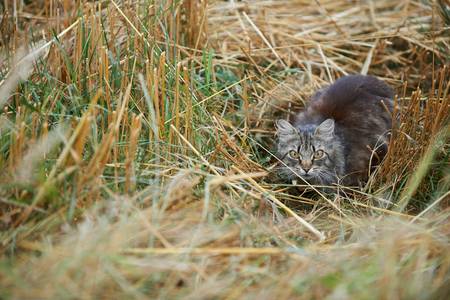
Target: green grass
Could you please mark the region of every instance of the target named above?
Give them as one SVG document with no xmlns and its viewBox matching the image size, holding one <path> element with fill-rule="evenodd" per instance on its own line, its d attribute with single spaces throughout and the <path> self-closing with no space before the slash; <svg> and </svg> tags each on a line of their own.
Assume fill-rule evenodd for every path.
<svg viewBox="0 0 450 300">
<path fill-rule="evenodd" d="M 41 1 L 43 5 L 19 4 L 18 32 L 8 40 L 1 39 L 0 99 L 6 99 L 0 118 L 0 299 L 184 298 L 223 299 L 257 298 L 280 299 L 444 299 L 449 292 L 450 267 L 448 219 L 449 159 L 448 67 L 448 26 L 440 19 L 431 27 L 431 15 L 439 8 L 417 1 L 396 6 L 385 0 L 375 4 L 376 26 L 367 20 L 368 4 L 351 5 L 346 1 L 312 3 L 289 1 L 282 5 L 257 1 L 247 4 L 236 2 L 237 8 L 227 7 L 231 2 L 210 2 L 206 11 L 201 1 L 81 1 L 80 5 L 63 0 L 59 18 L 50 9 L 50 1 Z M 378 41 L 369 70 L 394 86 L 400 97 L 399 131 L 393 138 L 389 154 L 367 188 L 344 191 L 339 197 L 311 192 L 299 194 L 291 185 L 273 180 L 273 120 L 287 115 L 287 110 L 300 108 L 316 88 L 345 73 L 358 73 L 373 42 Z M 36 60 L 18 60 L 21 47 L 38 47 L 42 30 L 52 43 Z M 25 80 L 15 80 L 11 93 L 5 86 L 23 67 L 34 70 Z M 244 11 L 274 47 L 270 49 L 244 17 Z M 336 23 L 322 21 L 324 10 L 336 18 Z M 15 19 L 4 13 L 6 25 L 16 26 Z M 363 23 L 354 25 L 353 13 Z M 23 18 L 22 13 L 31 14 L 37 18 Z M 354 10 L 345 19 L 338 15 Z M 412 93 L 420 88 L 422 97 Z M 430 48 L 436 52 L 429 60 Z"/>
</svg>

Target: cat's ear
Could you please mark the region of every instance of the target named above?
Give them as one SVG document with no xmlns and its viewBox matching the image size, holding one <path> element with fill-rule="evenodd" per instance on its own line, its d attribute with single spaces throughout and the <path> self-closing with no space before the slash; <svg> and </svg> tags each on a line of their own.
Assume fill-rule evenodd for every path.
<svg viewBox="0 0 450 300">
<path fill-rule="evenodd" d="M 313 133 L 317 136 L 319 136 L 325 139 L 330 139 L 332 138 L 334 133 L 335 123 L 333 119 L 327 119 L 321 123 L 315 130 L 315 133 Z"/>
<path fill-rule="evenodd" d="M 290 135 L 298 133 L 297 131 L 288 121 L 280 119 L 276 121 L 277 135 L 279 136 L 286 135 Z"/>
</svg>

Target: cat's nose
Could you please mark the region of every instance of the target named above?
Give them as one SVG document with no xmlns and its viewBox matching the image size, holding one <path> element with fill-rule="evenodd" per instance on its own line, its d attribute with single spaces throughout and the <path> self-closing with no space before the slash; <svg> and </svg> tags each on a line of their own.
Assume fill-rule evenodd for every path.
<svg viewBox="0 0 450 300">
<path fill-rule="evenodd" d="M 308 174 L 309 169 L 310 170 L 312 166 L 312 161 L 302 161 L 302 167 L 306 174 L 307 172 Z"/>
</svg>

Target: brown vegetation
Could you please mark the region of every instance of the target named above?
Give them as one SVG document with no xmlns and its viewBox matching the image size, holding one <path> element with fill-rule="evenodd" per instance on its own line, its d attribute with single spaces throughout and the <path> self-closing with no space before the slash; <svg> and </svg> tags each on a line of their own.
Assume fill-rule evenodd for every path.
<svg viewBox="0 0 450 300">
<path fill-rule="evenodd" d="M 449 119 L 450 5 L 445 1 L 292 1 L 208 1 L 204 0 L 106 1 L 5 1 L 0 6 L 0 109 L 0 298 L 79 298 L 157 298 L 378 299 L 443 299 L 450 294 Z M 313 193 L 292 194 L 293 187 L 271 181 L 271 168 L 276 161 L 271 151 L 275 119 L 301 108 L 315 89 L 343 75 L 352 73 L 375 74 L 397 89 L 397 110 L 389 154 L 362 189 L 343 188 L 339 197 Z"/>
</svg>

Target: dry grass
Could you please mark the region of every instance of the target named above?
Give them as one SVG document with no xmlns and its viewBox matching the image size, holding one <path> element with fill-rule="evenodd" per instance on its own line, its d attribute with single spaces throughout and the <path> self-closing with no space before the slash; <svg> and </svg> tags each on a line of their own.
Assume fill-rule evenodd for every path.
<svg viewBox="0 0 450 300">
<path fill-rule="evenodd" d="M 450 99 L 449 95 L 450 5 L 445 1 L 232 1 L 52 1 L 6 1 L 0 4 L 0 60 L 0 172 L 0 298 L 23 299 L 223 298 L 292 299 L 444 299 L 450 294 L 449 125 Z M 308 192 L 298 195 L 291 186 L 274 182 L 271 170 L 276 161 L 271 153 L 274 119 L 288 116 L 303 106 L 315 89 L 341 76 L 354 73 L 376 74 L 397 89 L 397 110 L 389 153 L 365 187 L 355 189 L 342 188 L 339 197 Z"/>
</svg>

